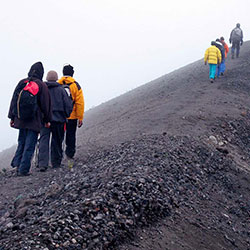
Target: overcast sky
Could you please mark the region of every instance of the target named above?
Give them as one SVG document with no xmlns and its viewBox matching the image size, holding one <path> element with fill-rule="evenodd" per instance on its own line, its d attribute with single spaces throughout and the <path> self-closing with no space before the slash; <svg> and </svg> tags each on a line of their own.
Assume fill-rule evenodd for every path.
<svg viewBox="0 0 250 250">
<path fill-rule="evenodd" d="M 1 102 L 0 111 L 1 118 L 0 129 L 0 151 L 13 145 L 17 140 L 17 130 L 10 128 L 7 116 L 10 101 L 14 89 L 18 81 L 27 76 L 30 67 L 35 61 L 40 61 L 44 64 L 45 72 L 44 80 L 48 71 L 54 69 L 61 77 L 63 64 L 68 63 L 74 66 L 75 72 L 74 78 L 82 85 L 87 110 L 128 91 L 199 59 L 203 57 L 205 49 L 209 46 L 211 41 L 223 35 L 227 42 L 231 31 L 239 21 L 244 33 L 244 40 L 249 40 L 250 27 L 249 18 L 250 0 L 211 0 L 207 1 L 195 0 L 177 0 L 173 1 L 163 0 L 37 0 L 8 0 L 1 4 L 1 13 L 0 20 L 1 38 L 0 42 L 1 54 L 0 66 L 1 70 L 1 82 L 2 90 L 0 94 Z"/>
</svg>

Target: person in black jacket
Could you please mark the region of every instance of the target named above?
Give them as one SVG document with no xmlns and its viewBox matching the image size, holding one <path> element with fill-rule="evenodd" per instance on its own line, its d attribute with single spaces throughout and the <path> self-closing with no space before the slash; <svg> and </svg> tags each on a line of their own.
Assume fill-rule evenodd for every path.
<svg viewBox="0 0 250 250">
<path fill-rule="evenodd" d="M 221 74 L 223 66 L 223 63 L 225 63 L 225 49 L 223 45 L 220 41 L 220 39 L 216 39 L 215 44 L 216 47 L 220 50 L 221 54 L 221 63 L 217 65 L 217 77 L 218 79 Z"/>
<path fill-rule="evenodd" d="M 63 157 L 62 145 L 64 137 L 64 130 L 67 119 L 70 115 L 72 111 L 73 107 L 73 103 L 70 94 L 69 89 L 67 93 L 64 87 L 57 82 L 58 78 L 57 72 L 53 71 L 49 71 L 46 78 L 47 82 L 44 82 L 47 84 L 51 98 L 52 106 L 52 113 L 51 126 L 48 128 L 44 127 L 41 129 L 39 142 L 38 165 L 40 171 L 43 172 L 47 170 L 49 163 L 49 150 L 50 152 L 50 158 L 51 164 L 53 168 L 57 168 L 61 166 L 61 162 Z M 50 139 L 50 135 L 52 135 L 50 147 L 49 145 Z"/>
<path fill-rule="evenodd" d="M 12 99 L 10 105 L 8 116 L 10 119 L 10 126 L 14 128 L 19 129 L 18 142 L 18 146 L 11 164 L 12 167 L 17 168 L 17 172 L 19 176 L 25 176 L 29 175 L 30 168 L 31 164 L 31 160 L 34 152 L 37 141 L 38 135 L 44 123 L 46 127 L 50 127 L 51 113 L 51 101 L 49 92 L 46 84 L 42 82 L 44 71 L 43 66 L 41 62 L 37 62 L 31 66 L 30 70 L 28 74 L 28 78 L 21 80 L 16 87 L 14 91 Z M 16 112 L 19 94 L 29 81 L 33 81 L 38 85 L 39 89 L 37 95 L 37 105 L 38 107 L 33 117 L 27 120 L 27 119 L 21 120 L 18 116 Z"/>
</svg>

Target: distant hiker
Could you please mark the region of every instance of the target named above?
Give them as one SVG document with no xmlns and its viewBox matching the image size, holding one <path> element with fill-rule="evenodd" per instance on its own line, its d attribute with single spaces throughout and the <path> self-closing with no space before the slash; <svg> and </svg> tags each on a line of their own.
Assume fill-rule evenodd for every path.
<svg viewBox="0 0 250 250">
<path fill-rule="evenodd" d="M 69 88 L 73 101 L 74 104 L 72 113 L 71 114 L 66 125 L 66 148 L 65 152 L 68 162 L 69 169 L 70 168 L 72 168 L 74 163 L 74 158 L 73 160 L 76 150 L 76 129 L 81 127 L 84 113 L 84 102 L 83 93 L 80 85 L 75 80 L 73 77 L 74 71 L 73 67 L 70 65 L 65 65 L 63 68 L 63 77 L 57 81 L 61 84 L 65 85 Z"/>
<path fill-rule="evenodd" d="M 224 47 L 225 57 L 224 62 L 221 62 L 221 70 L 220 68 L 221 72 L 221 75 L 225 75 L 224 74 L 226 67 L 225 60 L 226 62 L 227 55 L 229 51 L 229 48 L 225 41 L 224 37 L 222 37 L 221 36 L 220 41 Z"/>
<path fill-rule="evenodd" d="M 35 148 L 37 142 L 37 138 L 41 128 L 42 128 L 44 122 L 46 127 L 50 127 L 51 113 L 51 101 L 49 92 L 46 84 L 42 82 L 44 71 L 43 66 L 41 62 L 37 62 L 31 66 L 31 68 L 28 74 L 28 78 L 21 80 L 16 87 L 14 91 L 12 99 L 10 105 L 8 116 L 11 119 L 10 124 L 11 127 L 19 129 L 18 144 L 16 152 L 14 157 L 10 165 L 17 168 L 17 172 L 19 176 L 25 176 L 29 175 L 31 161 Z M 30 110 L 34 110 L 34 113 L 31 115 L 27 115 Z M 30 104 L 30 98 L 34 98 L 34 102 Z"/>
<path fill-rule="evenodd" d="M 232 42 L 231 55 L 232 53 L 232 59 L 234 59 L 234 54 L 236 48 L 236 56 L 238 59 L 240 51 L 240 46 L 244 45 L 243 44 L 243 32 L 241 28 L 240 29 L 240 25 L 241 24 L 237 23 L 235 28 L 231 31 L 230 37 L 229 41 L 231 45 Z"/>
<path fill-rule="evenodd" d="M 220 41 L 220 39 L 216 39 L 215 46 L 220 50 L 221 54 L 221 63 L 218 63 L 217 66 L 217 77 L 218 79 L 221 74 L 223 66 L 224 68 L 225 62 L 225 49 L 223 45 Z"/>
<path fill-rule="evenodd" d="M 210 82 L 213 83 L 215 77 L 217 64 L 220 64 L 221 62 L 221 53 L 219 49 L 215 46 L 215 42 L 213 40 L 211 43 L 211 47 L 208 48 L 205 52 L 204 61 L 206 66 L 207 62 L 209 63 L 210 70 L 209 72 Z"/>
<path fill-rule="evenodd" d="M 49 159 L 51 156 L 51 164 L 53 168 L 57 168 L 61 166 L 61 162 L 63 157 L 62 145 L 64 137 L 64 127 L 66 122 L 72 111 L 73 107 L 73 103 L 71 98 L 63 87 L 57 82 L 58 78 L 57 72 L 52 70 L 47 73 L 46 81 L 48 82 L 44 82 L 47 84 L 51 98 L 52 108 L 52 112 L 51 125 L 49 128 L 43 127 L 40 132 L 39 146 L 38 163 L 39 171 L 43 172 L 47 170 L 49 163 Z M 51 142 L 50 141 L 50 135 L 52 135 Z"/>
</svg>

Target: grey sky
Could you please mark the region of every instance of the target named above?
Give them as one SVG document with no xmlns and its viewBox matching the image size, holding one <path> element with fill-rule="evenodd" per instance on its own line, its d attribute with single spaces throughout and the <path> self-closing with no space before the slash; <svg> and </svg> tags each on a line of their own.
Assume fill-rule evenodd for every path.
<svg viewBox="0 0 250 250">
<path fill-rule="evenodd" d="M 10 0 L 2 3 L 0 20 L 1 36 L 0 46 L 1 50 L 1 59 L 0 63 L 2 84 L 0 113 L 1 117 L 0 150 L 11 146 L 17 142 L 17 131 L 10 128 L 7 113 L 12 93 L 18 81 L 26 76 L 31 65 L 37 61 L 41 61 L 45 66 L 45 76 L 48 70 L 55 69 L 61 77 L 63 64 L 69 63 L 75 67 L 75 78 L 82 85 L 87 109 L 100 104 L 114 97 L 163 75 L 171 71 L 203 57 L 205 49 L 209 46 L 211 41 L 223 35 L 228 43 L 229 33 L 238 21 L 240 22 L 244 33 L 244 40 L 249 40 L 249 0 L 212 0 L 208 1 L 192 0 L 173 1 L 161 0 L 74 0 L 70 1 L 62 0 L 58 1 L 54 0 Z"/>
</svg>

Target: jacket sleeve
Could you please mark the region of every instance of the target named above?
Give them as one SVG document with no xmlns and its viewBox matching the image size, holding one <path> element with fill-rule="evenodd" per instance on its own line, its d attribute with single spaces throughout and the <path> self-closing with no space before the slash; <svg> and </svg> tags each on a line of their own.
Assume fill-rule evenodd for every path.
<svg viewBox="0 0 250 250">
<path fill-rule="evenodd" d="M 84 112 L 84 102 L 83 93 L 81 88 L 79 84 L 74 84 L 74 92 L 73 90 L 72 96 L 74 103 L 75 114 L 78 120 L 83 120 Z"/>
<path fill-rule="evenodd" d="M 15 98 L 15 91 L 14 91 L 10 104 L 8 115 L 8 118 L 12 120 L 14 120 L 15 115 L 14 115 L 13 111 L 15 103 L 14 105 L 15 100 L 14 102 Z"/>
<path fill-rule="evenodd" d="M 227 44 L 225 44 L 225 50 L 227 54 L 229 52 L 229 48 Z"/>
<path fill-rule="evenodd" d="M 221 51 L 217 48 L 217 52 L 218 62 L 219 65 L 221 63 L 222 57 Z"/>
<path fill-rule="evenodd" d="M 232 40 L 232 36 L 234 29 L 233 29 L 230 34 L 229 42 L 230 41 Z"/>
<path fill-rule="evenodd" d="M 39 85 L 41 88 L 38 102 L 42 113 L 43 115 L 43 121 L 46 123 L 51 121 L 52 113 L 51 97 L 50 96 L 47 85 L 45 83 L 41 82 L 40 81 L 40 85 Z"/>
<path fill-rule="evenodd" d="M 208 49 L 206 49 L 204 58 L 204 62 L 207 62 L 208 58 Z"/>
<path fill-rule="evenodd" d="M 13 95 L 11 100 L 8 114 L 8 118 L 11 118 L 9 119 L 14 120 L 15 114 L 13 112 L 15 103 L 17 99 L 17 92 L 20 87 L 21 84 L 23 80 L 21 80 L 16 87 L 13 93 Z"/>
</svg>

